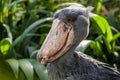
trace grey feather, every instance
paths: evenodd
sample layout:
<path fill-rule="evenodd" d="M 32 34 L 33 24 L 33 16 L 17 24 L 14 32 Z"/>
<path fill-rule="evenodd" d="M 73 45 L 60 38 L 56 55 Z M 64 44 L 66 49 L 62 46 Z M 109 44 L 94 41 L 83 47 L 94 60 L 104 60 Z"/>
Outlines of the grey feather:
<path fill-rule="evenodd" d="M 53 62 L 48 64 L 47 66 L 49 78 L 49 80 L 120 80 L 120 73 L 116 70 L 110 67 L 106 64 L 98 61 L 82 53 L 72 53 L 74 54 L 70 56 L 69 54 L 69 57 L 66 53 L 64 56 L 57 60 Z"/>
<path fill-rule="evenodd" d="M 77 46 L 81 40 L 82 41 L 88 35 L 89 29 L 89 14 L 91 9 L 90 8 L 86 8 L 82 6 L 78 6 L 78 5 L 76 6 L 71 6 L 58 11 L 54 14 L 54 19 L 58 18 L 56 19 L 62 20 L 70 18 L 72 19 L 70 23 L 73 25 L 74 33 L 74 39 L 73 46 L 62 56 L 56 60 L 47 64 L 48 76 L 49 80 L 120 80 L 120 72 L 119 72 L 115 69 L 112 68 L 106 64 L 96 60 L 85 54 L 81 53 L 75 53 L 74 51 Z"/>

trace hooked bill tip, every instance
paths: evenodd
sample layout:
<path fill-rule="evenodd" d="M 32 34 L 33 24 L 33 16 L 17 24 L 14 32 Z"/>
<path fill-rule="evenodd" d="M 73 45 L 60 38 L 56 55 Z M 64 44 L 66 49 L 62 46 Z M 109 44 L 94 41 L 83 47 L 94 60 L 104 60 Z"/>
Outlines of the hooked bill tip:
<path fill-rule="evenodd" d="M 37 55 L 37 61 L 41 64 L 47 64 L 48 63 L 48 59 L 47 56 L 43 56 Z"/>

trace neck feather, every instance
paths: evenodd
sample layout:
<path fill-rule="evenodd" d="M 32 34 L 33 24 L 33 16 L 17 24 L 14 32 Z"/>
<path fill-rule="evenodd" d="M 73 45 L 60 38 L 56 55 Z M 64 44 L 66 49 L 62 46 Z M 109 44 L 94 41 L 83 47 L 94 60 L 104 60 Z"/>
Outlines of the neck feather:
<path fill-rule="evenodd" d="M 49 80 L 64 80 L 64 78 L 65 78 L 70 75 L 67 73 L 74 68 L 76 67 L 73 67 L 77 65 L 75 65 L 77 61 L 75 61 L 74 54 L 75 53 L 74 50 L 76 48 L 72 48 L 71 50 L 70 48 L 68 52 L 67 52 L 61 57 L 55 61 L 47 64 L 48 76 Z"/>

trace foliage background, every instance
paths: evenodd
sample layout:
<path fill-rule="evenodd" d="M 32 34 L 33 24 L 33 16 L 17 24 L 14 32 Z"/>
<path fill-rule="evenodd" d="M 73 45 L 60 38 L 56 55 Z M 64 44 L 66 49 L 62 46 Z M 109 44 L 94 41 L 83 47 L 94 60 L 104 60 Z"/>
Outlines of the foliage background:
<path fill-rule="evenodd" d="M 120 0 L 1 0 L 0 3 L 0 78 L 3 80 L 47 80 L 46 70 L 44 66 L 45 65 L 40 65 L 36 60 L 36 55 L 45 38 L 51 27 L 52 21 L 52 16 L 55 11 L 68 5 L 75 3 L 75 2 L 83 5 L 87 7 L 88 6 L 93 6 L 94 8 L 93 13 L 101 16 L 94 16 L 90 18 L 91 23 L 90 28 L 90 33 L 86 40 L 81 43 L 76 50 L 76 51 L 80 51 L 85 53 L 99 60 L 107 63 L 119 70 L 120 70 Z"/>

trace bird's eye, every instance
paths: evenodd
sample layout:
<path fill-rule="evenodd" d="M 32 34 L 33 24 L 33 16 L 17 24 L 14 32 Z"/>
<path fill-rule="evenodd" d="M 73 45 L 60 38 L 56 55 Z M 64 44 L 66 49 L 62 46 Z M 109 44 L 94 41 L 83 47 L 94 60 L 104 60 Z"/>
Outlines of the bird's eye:
<path fill-rule="evenodd" d="M 76 17 L 71 17 L 66 20 L 69 22 L 74 22 L 76 19 Z"/>
<path fill-rule="evenodd" d="M 66 20 L 71 21 L 73 20 L 69 18 Z"/>

